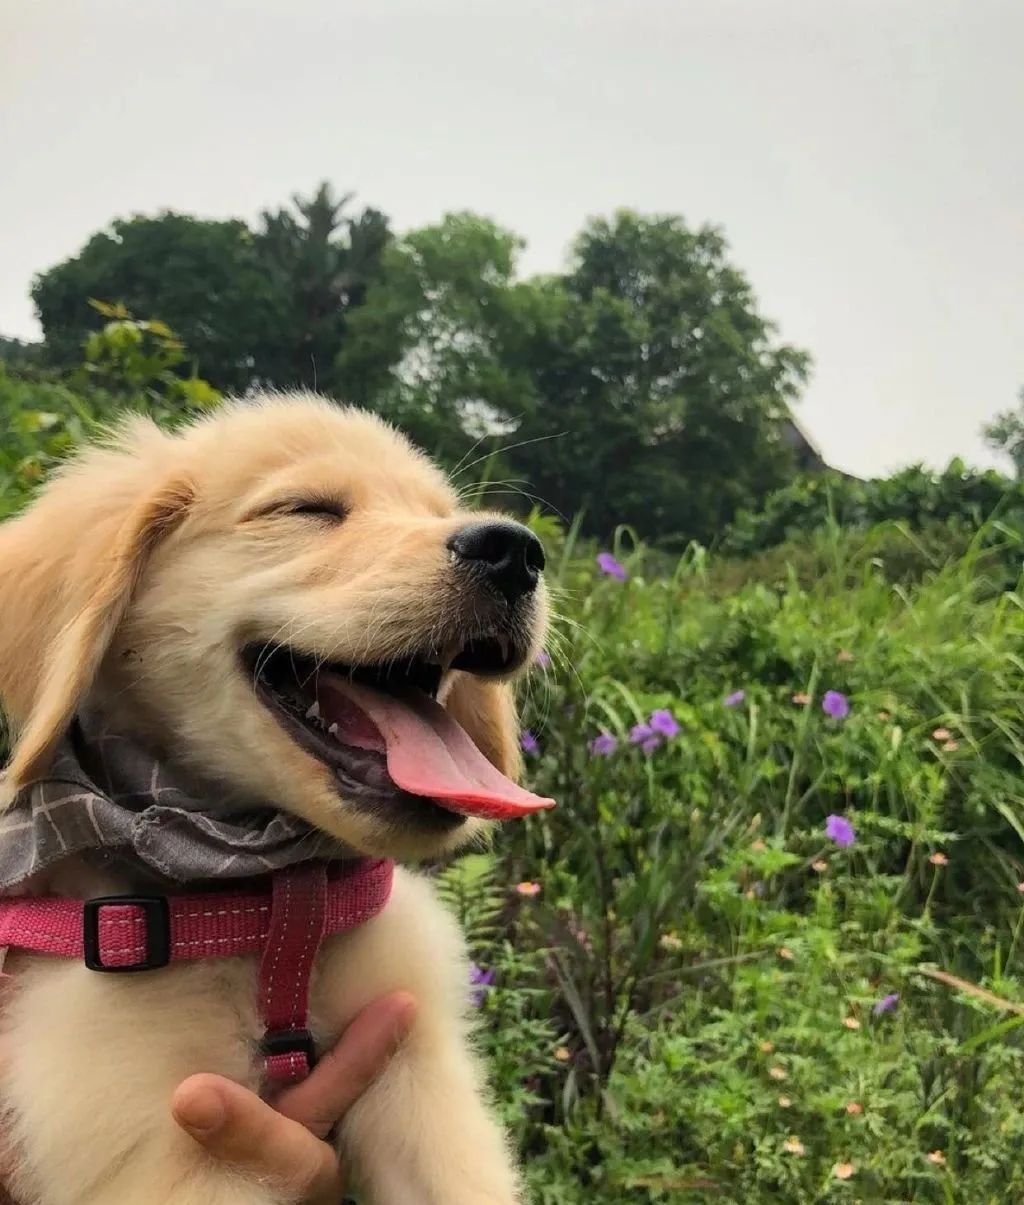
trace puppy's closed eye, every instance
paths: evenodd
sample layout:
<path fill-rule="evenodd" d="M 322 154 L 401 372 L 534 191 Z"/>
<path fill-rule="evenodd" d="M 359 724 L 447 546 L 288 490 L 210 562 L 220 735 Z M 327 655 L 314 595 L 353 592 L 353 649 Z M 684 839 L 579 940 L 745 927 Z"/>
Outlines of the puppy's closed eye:
<path fill-rule="evenodd" d="M 299 516 L 303 516 L 335 522 L 342 522 L 347 516 L 347 509 L 339 501 L 326 499 L 310 499 L 292 503 L 284 509 L 283 513 Z"/>
<path fill-rule="evenodd" d="M 295 517 L 306 518 L 330 524 L 339 524 L 348 516 L 348 508 L 338 498 L 314 497 L 291 497 L 277 500 L 260 508 L 251 518 Z"/>

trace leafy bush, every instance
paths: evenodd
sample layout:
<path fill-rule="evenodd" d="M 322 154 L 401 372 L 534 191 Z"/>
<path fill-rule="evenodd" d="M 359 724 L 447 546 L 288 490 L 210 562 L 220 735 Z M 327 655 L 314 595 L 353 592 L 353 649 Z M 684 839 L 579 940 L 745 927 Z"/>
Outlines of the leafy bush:
<path fill-rule="evenodd" d="M 974 531 L 996 517 L 1019 530 L 1024 528 L 1024 483 L 1010 479 L 993 470 L 976 471 L 966 468 L 962 461 L 954 460 L 942 473 L 932 473 L 920 466 L 910 467 L 888 478 L 863 481 L 835 474 L 800 479 L 768 496 L 760 509 L 739 514 L 720 544 L 724 553 L 748 555 L 821 530 L 831 525 L 845 530 L 870 528 L 886 522 L 897 522 L 914 531 L 933 529 L 939 524 L 952 524 L 956 529 Z"/>
<path fill-rule="evenodd" d="M 517 1128 L 535 1201 L 553 1204 L 631 1200 L 758 1202 L 1010 1200 L 1024 1192 L 1017 1147 L 1022 1131 L 1024 991 L 1020 958 L 1024 857 L 1023 597 L 994 587 L 972 549 L 910 587 L 893 587 L 877 564 L 847 560 L 839 540 L 833 567 L 814 583 L 748 584 L 724 600 L 710 583 L 714 566 L 692 553 L 669 574 L 650 575 L 644 550 L 618 555 L 626 581 L 601 572 L 570 541 L 552 559 L 561 612 L 550 667 L 535 669 L 525 702 L 533 782 L 561 800 L 555 812 L 508 829 L 499 837 L 506 898 L 500 937 L 478 951 L 498 972 L 482 1009 L 502 1095 L 528 1110 Z M 856 840 L 845 848 L 827 835 L 830 815 L 849 820 Z M 529 1097 L 515 1097 L 512 1069 L 519 1049 Z M 540 885 L 535 897 L 517 892 L 520 879 Z"/>
<path fill-rule="evenodd" d="M 20 509 L 44 479 L 49 468 L 77 444 L 128 410 L 146 414 L 168 426 L 192 413 L 216 405 L 221 395 L 198 376 L 182 377 L 177 370 L 188 360 L 183 346 L 171 330 L 159 321 L 136 321 L 123 307 L 94 302 L 92 307 L 108 320 L 102 329 L 90 335 L 84 346 L 82 365 L 75 373 L 63 376 L 22 367 L 17 371 L 0 360 L 0 520 Z"/>
<path fill-rule="evenodd" d="M 1024 548 L 1024 526 L 995 521 L 974 529 L 952 520 L 931 522 L 914 531 L 904 523 L 891 522 L 864 529 L 845 529 L 832 524 L 746 556 L 715 555 L 708 567 L 706 588 L 722 599 L 752 581 L 784 591 L 791 583 L 810 589 L 824 576 L 845 588 L 857 587 L 866 572 L 875 573 L 892 585 L 909 586 L 924 582 L 942 570 L 952 560 L 967 558 L 973 572 L 984 577 L 993 590 L 1011 589 L 1020 573 Z"/>

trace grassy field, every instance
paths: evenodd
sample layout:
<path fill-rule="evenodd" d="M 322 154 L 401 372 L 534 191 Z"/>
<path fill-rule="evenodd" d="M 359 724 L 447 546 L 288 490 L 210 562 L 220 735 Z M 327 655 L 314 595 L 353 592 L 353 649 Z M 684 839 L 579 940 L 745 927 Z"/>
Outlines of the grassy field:
<path fill-rule="evenodd" d="M 975 548 L 908 581 L 898 530 L 880 540 L 900 565 L 897 583 L 873 541 L 827 533 L 801 551 L 818 569 L 811 585 L 787 574 L 737 585 L 737 569 L 695 554 L 670 567 L 639 550 L 599 559 L 545 524 L 560 615 L 547 663 L 535 667 L 524 700 L 530 780 L 562 803 L 556 812 L 504 830 L 493 855 L 469 858 L 442 873 L 442 884 L 473 940 L 482 1026 L 497 1098 L 516 1135 L 537 1205 L 622 1201 L 821 1202 L 1006 1202 L 1024 1199 L 1024 986 L 1020 976 L 1024 920 L 1023 595 L 1005 588 L 1005 564 L 1019 562 L 1019 548 L 1004 548 L 998 573 Z"/>

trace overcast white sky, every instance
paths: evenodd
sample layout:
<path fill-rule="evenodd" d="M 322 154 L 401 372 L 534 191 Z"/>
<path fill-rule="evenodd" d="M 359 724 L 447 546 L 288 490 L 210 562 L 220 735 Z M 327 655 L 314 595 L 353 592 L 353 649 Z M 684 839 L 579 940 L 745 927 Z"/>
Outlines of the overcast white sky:
<path fill-rule="evenodd" d="M 873 475 L 918 459 L 940 465 L 956 454 L 990 464 L 978 433 L 985 418 L 1014 404 L 1024 369 L 1024 2 L 1012 0 L 254 0 L 0 0 L 0 332 L 32 337 L 38 333 L 27 294 L 32 275 L 71 254 L 112 216 L 174 208 L 209 216 L 252 215 L 325 178 L 389 213 L 400 231 L 464 207 L 490 215 L 527 238 L 524 271 L 556 269 L 585 217 L 624 205 L 722 225 L 762 304 L 786 339 L 811 350 L 817 367 L 798 416 L 832 464 Z"/>

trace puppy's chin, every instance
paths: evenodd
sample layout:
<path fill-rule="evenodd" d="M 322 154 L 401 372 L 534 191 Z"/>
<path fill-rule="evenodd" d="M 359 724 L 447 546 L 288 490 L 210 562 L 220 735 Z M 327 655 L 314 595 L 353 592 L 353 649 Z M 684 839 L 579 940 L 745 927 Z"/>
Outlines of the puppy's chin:
<path fill-rule="evenodd" d="M 347 775 L 341 767 L 329 765 L 295 741 L 263 707 L 257 704 L 248 714 L 251 722 L 240 726 L 235 744 L 229 755 L 224 747 L 212 746 L 205 751 L 219 761 L 217 778 L 236 787 L 250 798 L 297 815 L 323 833 L 363 855 L 407 861 L 427 861 L 471 844 L 484 842 L 493 825 L 479 817 L 468 817 L 428 799 L 399 790 L 384 774 L 372 775 L 369 782 Z"/>
<path fill-rule="evenodd" d="M 396 791 L 391 793 L 371 793 L 342 786 L 327 768 L 308 757 L 308 774 L 283 787 L 277 797 L 277 804 L 294 812 L 326 834 L 364 855 L 413 862 L 431 860 L 469 845 L 484 843 L 494 825 L 478 818 L 465 817 L 443 808 L 431 801 Z"/>
<path fill-rule="evenodd" d="M 367 856 L 391 858 L 402 862 L 424 862 L 443 856 L 470 845 L 486 843 L 493 828 L 493 823 L 448 812 L 428 800 L 407 797 L 393 804 L 374 801 L 369 807 L 364 799 L 345 799 L 320 773 L 318 788 L 309 792 L 301 812 L 302 817 L 325 833 Z"/>
<path fill-rule="evenodd" d="M 430 801 L 397 791 L 373 793 L 352 785 L 347 792 L 329 768 L 293 744 L 280 731 L 272 731 L 250 748 L 237 744 L 229 760 L 220 759 L 214 779 L 229 786 L 231 797 L 290 812 L 358 854 L 410 862 L 431 860 L 472 844 L 485 842 L 493 824 L 480 819 L 458 815 Z M 207 774 L 212 766 L 202 767 Z"/>

